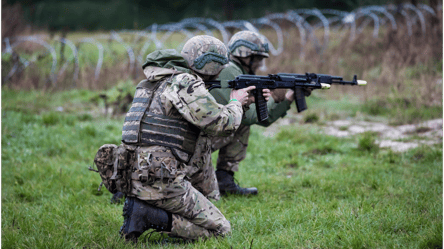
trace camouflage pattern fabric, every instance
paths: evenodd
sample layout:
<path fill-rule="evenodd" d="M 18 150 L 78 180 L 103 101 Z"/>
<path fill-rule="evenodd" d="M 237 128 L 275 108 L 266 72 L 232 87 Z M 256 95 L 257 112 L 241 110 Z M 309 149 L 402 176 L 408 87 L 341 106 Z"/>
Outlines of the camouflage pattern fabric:
<path fill-rule="evenodd" d="M 202 80 L 196 75 L 185 73 L 165 75 L 165 70 L 151 67 L 144 71 L 148 79 L 158 79 L 158 73 L 168 78 L 168 84 L 163 84 L 155 93 L 149 112 L 175 117 L 182 117 L 193 125 L 198 127 L 201 131 L 196 143 L 194 154 L 190 156 L 189 160 L 184 160 L 188 156 L 181 156 L 179 152 L 171 148 L 157 145 L 139 146 L 136 150 L 137 160 L 133 167 L 130 196 L 144 200 L 153 205 L 173 213 L 173 228 L 169 235 L 189 239 L 219 235 L 226 235 L 230 230 L 230 224 L 216 207 L 207 198 L 220 199 L 215 173 L 211 163 L 211 137 L 214 136 L 234 134 L 242 119 L 242 105 L 238 102 L 232 102 L 224 106 L 220 104 L 208 93 Z"/>
<path fill-rule="evenodd" d="M 187 165 L 185 170 L 187 177 L 192 185 L 205 196 L 210 199 L 216 200 L 216 201 L 220 199 L 220 194 L 216 177 L 214 168 L 212 164 L 211 153 L 211 137 L 201 134 L 197 141 L 196 149 L 194 154 Z"/>
<path fill-rule="evenodd" d="M 151 201 L 146 202 L 150 204 L 173 213 L 172 231 L 166 234 L 173 237 L 177 237 L 185 239 L 196 239 L 200 237 L 221 236 L 227 235 L 231 230 L 231 226 L 229 222 L 213 203 L 203 196 L 204 195 L 192 186 L 188 188 L 186 193 L 180 196 L 163 200 Z"/>
<path fill-rule="evenodd" d="M 129 193 L 131 188 L 131 167 L 134 163 L 135 159 L 134 151 L 134 147 L 122 144 L 118 146 L 111 144 L 106 144 L 101 146 L 96 154 L 94 161 L 97 167 L 99 175 L 101 176 L 102 182 L 109 191 L 114 194 L 115 192 Z"/>
<path fill-rule="evenodd" d="M 132 186 L 130 195 L 143 200 L 156 200 L 172 198 L 184 194 L 191 185 L 202 193 L 207 198 L 216 200 L 220 200 L 220 195 L 215 174 L 210 155 L 211 151 L 210 142 L 211 141 L 208 137 L 203 136 L 198 139 L 196 154 L 195 153 L 188 164 L 180 163 L 170 149 L 163 146 L 158 146 L 138 147 L 136 153 L 137 163 L 134 165 L 133 170 L 131 185 Z"/>
<path fill-rule="evenodd" d="M 230 40 L 228 44 L 228 47 L 232 56 L 239 57 L 243 58 L 252 55 L 260 55 L 265 57 L 269 57 L 268 51 L 268 44 L 264 37 L 260 34 L 250 31 L 240 31 L 235 34 Z"/>
<path fill-rule="evenodd" d="M 170 87 L 166 89 L 162 97 L 166 98 L 165 99 L 164 107 L 167 114 L 173 109 L 176 110 L 188 121 L 199 128 L 201 131 L 210 136 L 227 136 L 234 132 L 239 126 L 242 120 L 242 106 L 238 101 L 234 101 L 224 106 L 217 103 L 213 96 L 207 90 L 203 81 L 198 76 L 189 74 L 181 74 L 172 78 L 172 83 Z"/>
<path fill-rule="evenodd" d="M 216 166 L 218 170 L 223 170 L 227 171 L 236 172 L 239 170 L 239 163 L 245 159 L 247 151 L 249 135 L 250 135 L 250 126 L 241 125 L 237 131 L 233 134 L 227 137 L 214 137 L 212 141 L 212 151 L 219 150 L 219 153 Z"/>
<path fill-rule="evenodd" d="M 100 147 L 95 156 L 94 161 L 95 165 L 97 166 L 98 172 L 101 177 L 103 183 L 108 190 L 112 193 L 116 193 L 117 189 L 115 185 L 115 181 L 110 181 L 114 171 L 115 156 L 115 152 L 117 149 L 117 145 L 111 144 L 105 144 Z"/>
<path fill-rule="evenodd" d="M 228 63 L 228 53 L 227 49 L 223 43 L 219 40 L 211 36 L 205 35 L 199 35 L 201 36 L 196 36 L 188 40 L 185 44 L 181 52 L 182 56 L 187 62 L 190 68 L 194 71 L 201 74 L 208 75 L 217 75 L 224 67 L 224 65 Z"/>

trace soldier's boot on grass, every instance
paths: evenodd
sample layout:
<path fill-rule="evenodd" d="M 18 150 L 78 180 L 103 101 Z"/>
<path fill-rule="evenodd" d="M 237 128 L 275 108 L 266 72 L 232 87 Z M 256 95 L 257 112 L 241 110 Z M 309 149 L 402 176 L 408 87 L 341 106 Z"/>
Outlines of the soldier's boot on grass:
<path fill-rule="evenodd" d="M 234 182 L 234 172 L 222 170 L 217 170 L 216 172 L 216 176 L 218 181 L 220 193 L 223 195 L 229 194 L 244 195 L 257 195 L 258 191 L 256 187 L 244 188 L 241 187 Z"/>
<path fill-rule="evenodd" d="M 150 205 L 143 201 L 133 197 L 127 197 L 123 209 L 123 213 L 124 219 L 123 224 L 120 230 L 120 234 L 127 241 L 137 242 L 138 237 L 142 234 L 149 229 L 154 229 L 158 231 L 163 231 L 170 232 L 172 225 L 172 214 L 161 209 Z"/>
<path fill-rule="evenodd" d="M 113 204 L 120 204 L 124 199 L 124 194 L 121 192 L 117 192 L 114 194 L 113 195 L 110 201 L 112 205 Z"/>

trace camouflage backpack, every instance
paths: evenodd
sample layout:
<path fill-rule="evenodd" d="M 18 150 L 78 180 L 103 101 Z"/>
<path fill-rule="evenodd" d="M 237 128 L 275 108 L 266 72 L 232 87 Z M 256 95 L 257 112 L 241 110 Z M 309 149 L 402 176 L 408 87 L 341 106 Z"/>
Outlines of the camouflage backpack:
<path fill-rule="evenodd" d="M 122 144 L 118 146 L 111 144 L 106 144 L 101 146 L 97 152 L 95 157 L 94 162 L 97 167 L 97 170 L 102 180 L 101 186 L 103 183 L 107 189 L 112 193 L 121 192 L 127 195 L 131 190 L 131 179 L 132 165 L 134 165 L 135 159 L 135 152 L 126 146 Z"/>

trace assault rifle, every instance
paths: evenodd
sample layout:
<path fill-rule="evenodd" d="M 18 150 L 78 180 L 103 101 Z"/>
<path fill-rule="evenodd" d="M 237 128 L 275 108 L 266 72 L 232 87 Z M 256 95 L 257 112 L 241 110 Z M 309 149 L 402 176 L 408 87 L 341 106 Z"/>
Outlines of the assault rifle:
<path fill-rule="evenodd" d="M 342 77 L 323 74 L 317 74 L 311 73 L 301 74 L 279 73 L 277 74 L 269 74 L 268 76 L 252 75 L 239 75 L 234 80 L 228 81 L 228 88 L 241 89 L 254 85 L 256 88 L 253 92 L 255 99 L 257 116 L 259 121 L 262 122 L 268 118 L 267 104 L 262 91 L 264 89 L 275 89 L 280 88 L 293 89 L 295 96 L 295 102 L 298 112 L 301 112 L 307 109 L 304 92 L 304 89 L 329 89 L 331 84 L 352 85 L 365 85 L 368 83 L 363 80 L 357 80 L 357 76 L 355 74 L 352 81 L 344 81 Z M 208 81 L 204 83 L 209 86 L 209 91 L 215 88 L 221 88 L 220 81 Z"/>

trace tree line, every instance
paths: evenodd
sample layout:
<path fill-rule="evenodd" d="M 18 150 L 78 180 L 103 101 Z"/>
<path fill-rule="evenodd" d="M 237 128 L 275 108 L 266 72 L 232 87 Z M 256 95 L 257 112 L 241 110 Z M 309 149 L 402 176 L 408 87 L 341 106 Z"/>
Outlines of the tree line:
<path fill-rule="evenodd" d="M 157 1 L 129 0 L 64 0 L 60 1 L 54 0 L 2 0 L 2 6 L 3 10 L 9 6 L 19 6 L 25 21 L 35 27 L 46 28 L 50 30 L 97 30 L 130 29 L 143 29 L 154 23 L 161 24 L 172 22 L 177 22 L 185 18 L 194 17 L 200 17 L 211 18 L 217 21 L 236 20 L 241 19 L 245 20 L 262 17 L 269 13 L 284 12 L 291 9 L 312 8 L 351 11 L 361 6 L 374 5 L 380 5 L 390 3 L 398 4 L 404 2 L 433 4 L 439 0 L 395 0 L 391 1 L 381 0 L 334 0 L 330 1 L 320 0 L 270 0 L 207 0 L 203 1 L 195 0 L 171 0 Z"/>

